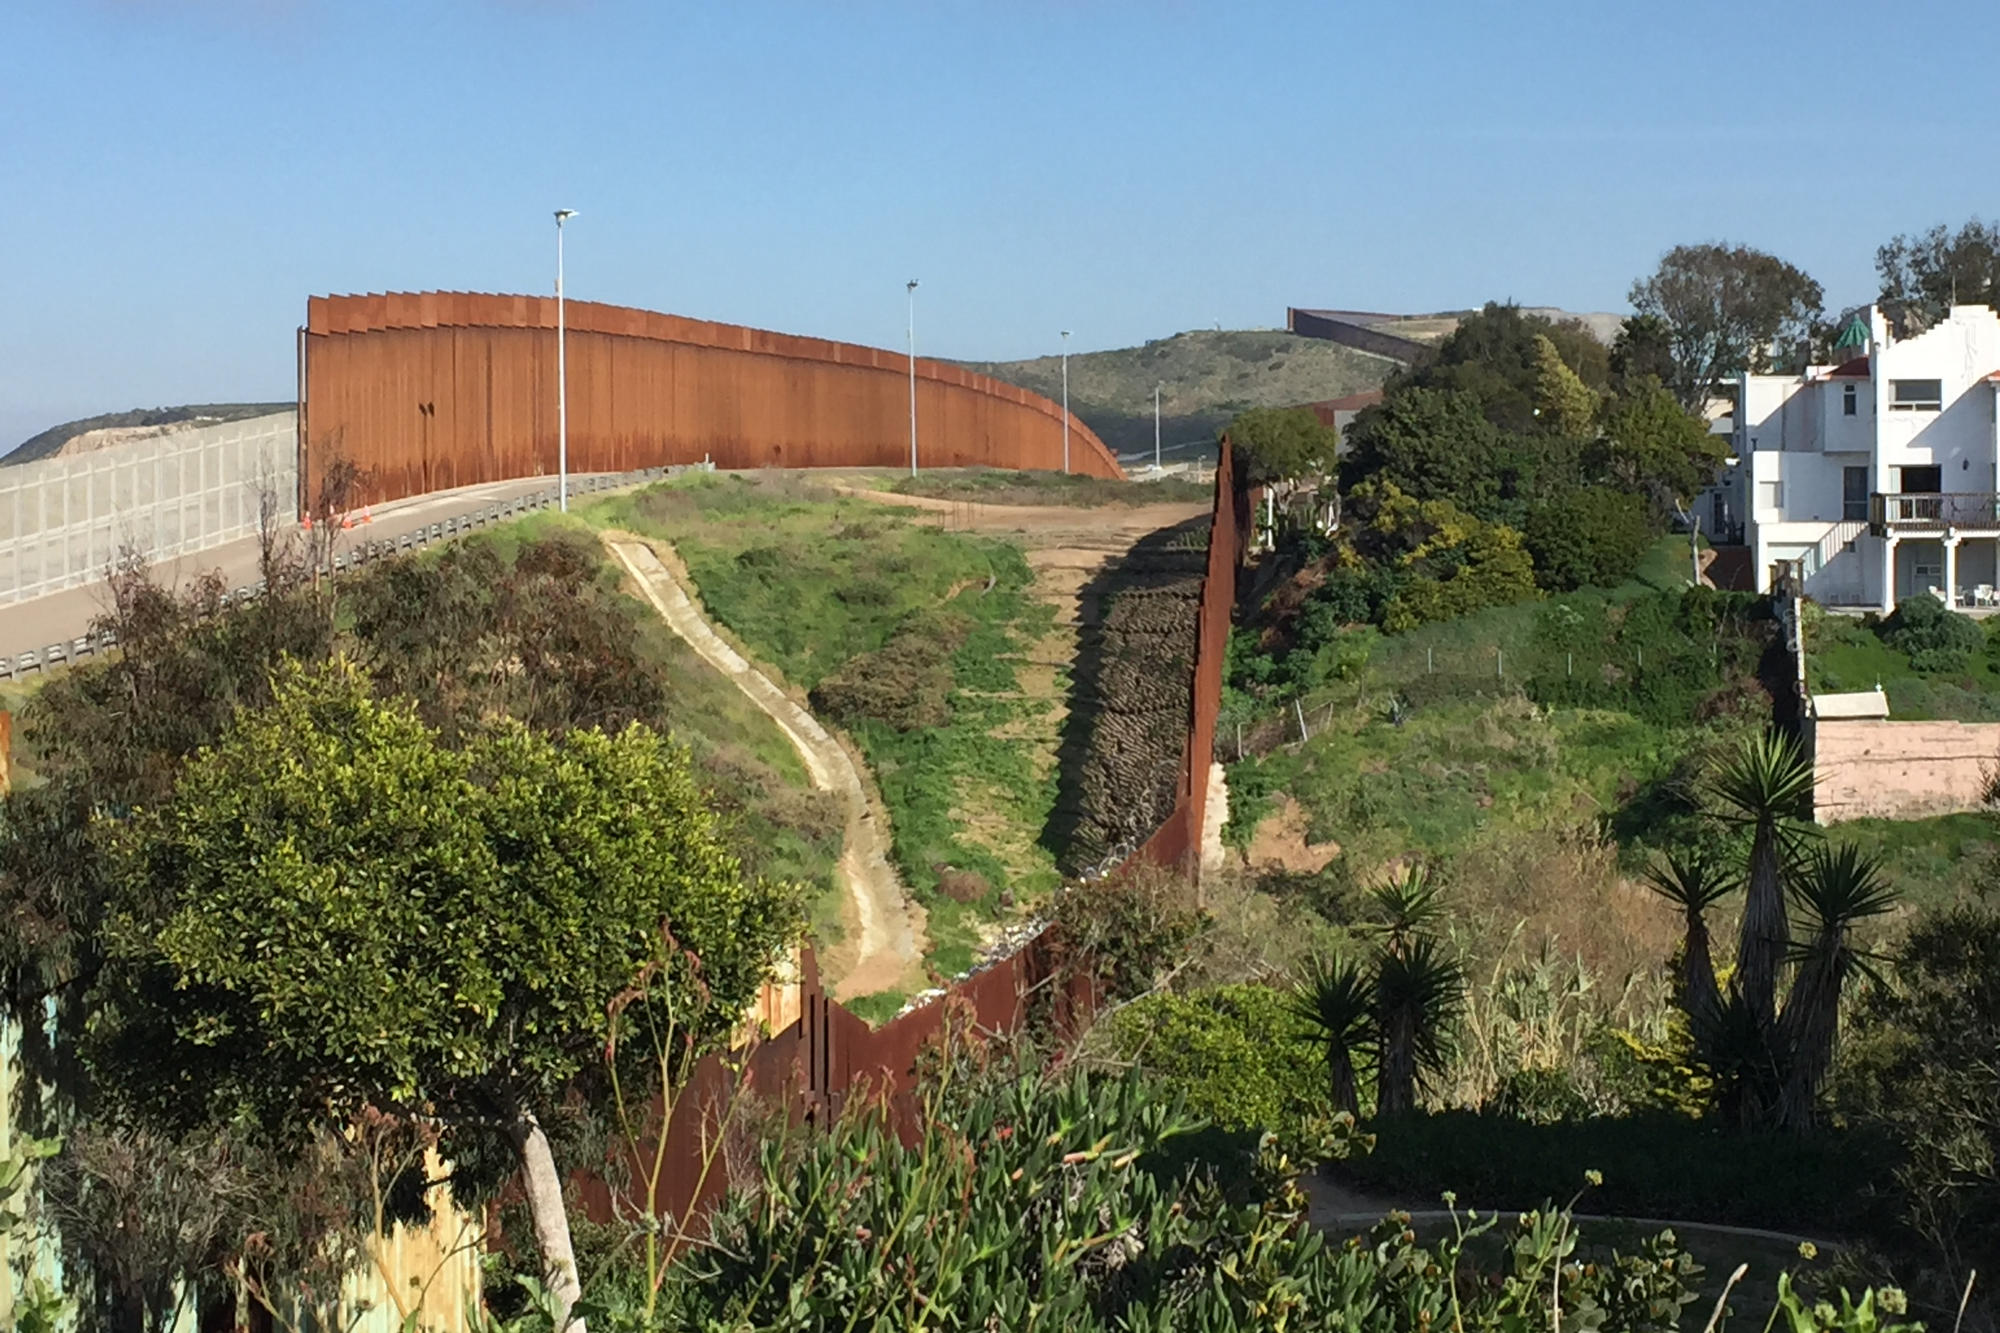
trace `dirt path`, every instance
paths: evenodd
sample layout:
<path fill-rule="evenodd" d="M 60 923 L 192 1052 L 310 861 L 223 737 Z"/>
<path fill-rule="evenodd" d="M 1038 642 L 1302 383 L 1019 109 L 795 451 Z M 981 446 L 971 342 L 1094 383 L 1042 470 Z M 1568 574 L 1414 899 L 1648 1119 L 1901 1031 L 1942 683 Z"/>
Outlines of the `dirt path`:
<path fill-rule="evenodd" d="M 606 532 L 603 541 L 669 626 L 687 643 L 772 718 L 798 751 L 815 787 L 838 795 L 846 814 L 844 845 L 837 873 L 844 890 L 843 919 L 847 937 L 827 954 L 826 974 L 837 978 L 831 989 L 838 1000 L 895 989 L 914 990 L 923 986 L 923 909 L 911 902 L 887 855 L 889 838 L 885 821 L 873 810 L 854 757 L 801 705 L 721 638 L 651 542 L 629 534 Z"/>

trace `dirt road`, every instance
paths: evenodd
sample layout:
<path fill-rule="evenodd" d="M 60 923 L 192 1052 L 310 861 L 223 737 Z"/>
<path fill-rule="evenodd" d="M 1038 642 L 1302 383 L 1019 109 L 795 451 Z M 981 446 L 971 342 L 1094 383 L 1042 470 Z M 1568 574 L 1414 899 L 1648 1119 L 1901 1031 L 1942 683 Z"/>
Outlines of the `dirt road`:
<path fill-rule="evenodd" d="M 816 788 L 836 794 L 847 814 L 843 851 L 837 870 L 843 891 L 844 940 L 827 954 L 826 974 L 838 978 L 831 990 L 837 1000 L 895 990 L 921 989 L 924 924 L 922 908 L 911 902 L 888 857 L 889 831 L 870 803 L 856 760 L 806 709 L 720 637 L 667 561 L 676 561 L 670 547 L 625 533 L 605 532 L 602 540 L 673 631 L 771 717 L 796 748 Z"/>

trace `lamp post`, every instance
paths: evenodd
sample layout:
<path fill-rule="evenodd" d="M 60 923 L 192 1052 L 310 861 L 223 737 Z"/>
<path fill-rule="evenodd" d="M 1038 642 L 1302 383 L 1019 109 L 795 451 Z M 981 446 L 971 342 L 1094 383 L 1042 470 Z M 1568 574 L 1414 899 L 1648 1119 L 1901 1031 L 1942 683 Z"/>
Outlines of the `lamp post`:
<path fill-rule="evenodd" d="M 919 280 L 911 279 L 905 284 L 909 302 L 908 329 L 910 440 L 910 475 L 915 478 L 918 468 L 918 452 L 915 363 L 914 348 L 914 294 L 919 285 Z"/>
<path fill-rule="evenodd" d="M 566 320 L 563 275 L 563 227 L 566 220 L 577 215 L 573 209 L 557 209 L 554 214 L 557 232 L 558 265 L 556 283 L 556 295 L 558 307 L 558 403 L 559 429 L 559 510 L 567 513 L 567 417 L 566 394 Z"/>
<path fill-rule="evenodd" d="M 1163 388 L 1163 382 L 1157 382 L 1155 392 L 1155 455 L 1154 470 L 1156 474 L 1161 471 L 1161 395 Z"/>
<path fill-rule="evenodd" d="M 1068 340 L 1071 332 L 1064 329 L 1061 333 L 1062 345 L 1062 396 L 1063 418 L 1063 471 L 1066 476 L 1070 471 L 1070 423 L 1068 369 Z"/>

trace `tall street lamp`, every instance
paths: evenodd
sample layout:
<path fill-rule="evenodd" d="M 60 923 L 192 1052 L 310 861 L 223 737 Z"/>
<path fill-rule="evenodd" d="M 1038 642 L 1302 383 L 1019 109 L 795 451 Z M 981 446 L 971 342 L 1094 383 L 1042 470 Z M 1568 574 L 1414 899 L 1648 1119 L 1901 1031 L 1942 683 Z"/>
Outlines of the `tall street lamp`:
<path fill-rule="evenodd" d="M 1063 471 L 1066 476 L 1070 471 L 1070 422 L 1068 368 L 1068 341 L 1070 337 L 1070 331 L 1064 329 L 1061 333 L 1062 343 L 1062 396 L 1063 418 Z"/>
<path fill-rule="evenodd" d="M 1161 393 L 1163 389 L 1163 382 L 1158 382 L 1155 388 L 1155 455 L 1154 470 L 1157 474 L 1161 469 Z"/>
<path fill-rule="evenodd" d="M 910 429 L 910 473 L 915 478 L 918 468 L 916 384 L 914 337 L 914 294 L 919 285 L 919 280 L 911 279 L 905 284 L 909 302 L 908 329 L 909 395 Z"/>
<path fill-rule="evenodd" d="M 556 282 L 556 295 L 558 306 L 558 404 L 559 426 L 559 510 L 567 513 L 567 417 L 566 394 L 566 323 L 563 272 L 563 229 L 565 221 L 577 215 L 576 210 L 560 208 L 554 212 L 557 234 L 558 264 Z"/>

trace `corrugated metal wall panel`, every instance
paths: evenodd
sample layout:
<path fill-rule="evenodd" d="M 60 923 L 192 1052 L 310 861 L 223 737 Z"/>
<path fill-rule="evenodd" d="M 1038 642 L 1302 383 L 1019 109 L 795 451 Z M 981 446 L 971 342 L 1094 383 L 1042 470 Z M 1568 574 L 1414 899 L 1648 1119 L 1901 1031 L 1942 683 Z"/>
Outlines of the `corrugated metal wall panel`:
<path fill-rule="evenodd" d="M 908 362 L 893 352 L 584 302 L 568 303 L 569 468 L 578 474 L 713 458 L 718 466 L 901 466 L 908 460 Z M 379 502 L 453 486 L 553 473 L 557 467 L 555 302 L 550 298 L 459 293 L 390 293 L 313 299 L 308 303 L 305 462 L 310 489 L 333 456 L 352 460 L 369 478 L 361 500 Z M 920 465 L 1056 469 L 1062 465 L 1061 407 L 1001 382 L 921 358 L 917 362 Z M 1115 458 L 1089 428 L 1071 418 L 1071 469 L 1104 478 L 1123 476 Z"/>

